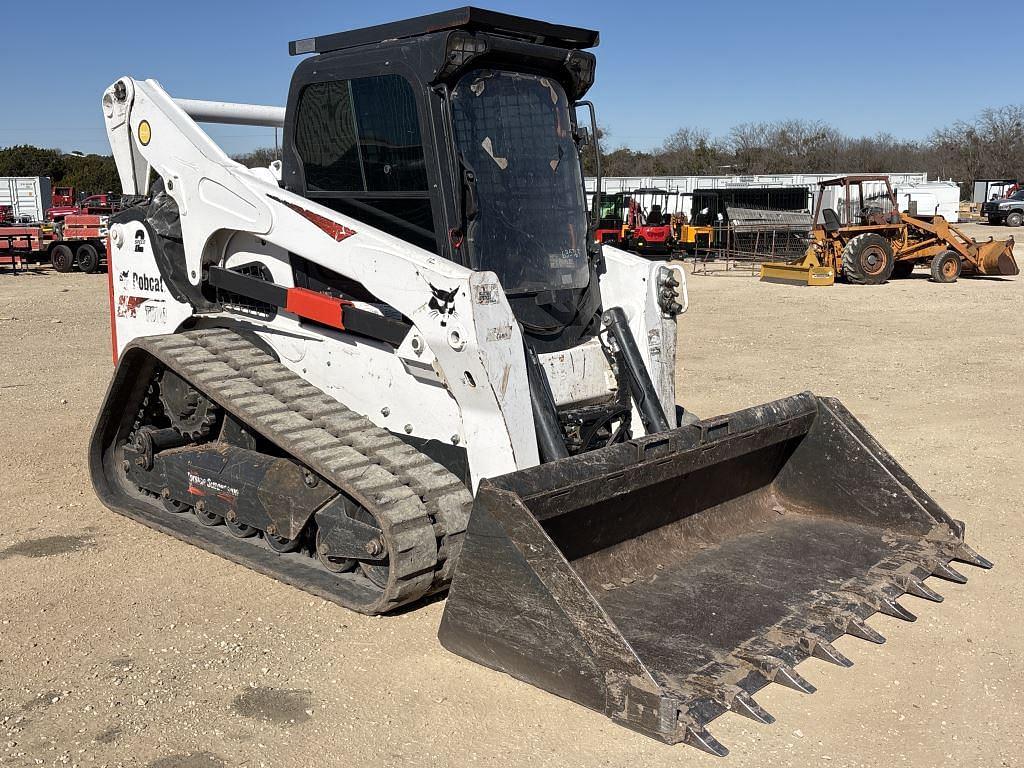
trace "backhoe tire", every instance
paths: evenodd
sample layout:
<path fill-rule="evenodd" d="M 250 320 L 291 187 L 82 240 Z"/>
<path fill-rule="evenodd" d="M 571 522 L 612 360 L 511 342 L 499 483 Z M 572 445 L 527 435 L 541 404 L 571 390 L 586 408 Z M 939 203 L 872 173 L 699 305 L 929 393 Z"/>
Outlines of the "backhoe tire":
<path fill-rule="evenodd" d="M 894 266 L 891 276 L 892 279 L 903 279 L 908 278 L 912 275 L 915 265 L 914 261 L 897 261 Z"/>
<path fill-rule="evenodd" d="M 58 244 L 50 251 L 51 263 L 54 269 L 59 272 L 66 273 L 72 271 L 74 264 L 74 256 L 70 248 L 64 244 Z"/>
<path fill-rule="evenodd" d="M 931 270 L 932 280 L 938 283 L 951 283 L 956 282 L 961 273 L 962 267 L 962 261 L 960 255 L 952 250 L 946 250 L 936 255 L 933 259 L 931 265 Z"/>
<path fill-rule="evenodd" d="M 76 257 L 79 269 L 85 273 L 94 273 L 98 271 L 100 264 L 100 257 L 96 247 L 89 243 L 82 243 L 76 250 Z"/>
<path fill-rule="evenodd" d="M 895 265 L 895 261 L 891 244 L 887 239 L 876 233 L 867 233 L 853 237 L 847 244 L 842 253 L 842 271 L 847 282 L 863 285 L 876 285 L 885 283 L 890 277 Z"/>
<path fill-rule="evenodd" d="M 1015 227 L 1020 226 L 1024 221 L 1024 214 L 1014 211 L 1007 215 L 1005 219 L 1005 226 Z"/>

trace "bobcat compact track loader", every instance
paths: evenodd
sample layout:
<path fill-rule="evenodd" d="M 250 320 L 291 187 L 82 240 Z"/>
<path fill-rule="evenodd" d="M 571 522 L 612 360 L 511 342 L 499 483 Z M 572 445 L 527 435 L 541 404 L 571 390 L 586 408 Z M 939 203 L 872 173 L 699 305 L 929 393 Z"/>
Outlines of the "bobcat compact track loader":
<path fill-rule="evenodd" d="M 125 192 L 148 197 L 112 222 L 109 247 L 114 374 L 91 440 L 90 467 L 97 494 L 110 509 L 358 612 L 383 613 L 451 588 L 439 633 L 443 645 L 457 653 L 583 704 L 651 737 L 726 754 L 704 725 L 727 710 L 770 722 L 751 695 L 770 682 L 813 691 L 794 668 L 810 655 L 849 666 L 830 642 L 844 633 L 883 642 L 864 620 L 876 611 L 913 620 L 895 600 L 905 593 L 940 601 L 924 580 L 933 575 L 962 582 L 950 560 L 990 566 L 964 543 L 963 525 L 951 519 L 837 401 L 806 393 L 702 422 L 681 411 L 675 400 L 676 317 L 687 305 L 683 270 L 593 243 L 579 157 L 588 132 L 577 124 L 577 108 L 594 79 L 596 32 L 464 8 L 389 25 L 293 42 L 292 54 L 311 54 L 295 70 L 286 108 L 172 99 L 154 80 L 119 79 L 103 94 L 102 110 Z M 197 126 L 197 121 L 283 126 L 283 162 L 250 170 L 233 161 Z"/>

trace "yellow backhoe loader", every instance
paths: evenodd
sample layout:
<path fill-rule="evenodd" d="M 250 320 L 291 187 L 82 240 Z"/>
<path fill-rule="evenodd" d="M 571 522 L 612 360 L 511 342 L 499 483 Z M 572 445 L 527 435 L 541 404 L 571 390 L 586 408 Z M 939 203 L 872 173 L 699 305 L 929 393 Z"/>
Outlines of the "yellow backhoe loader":
<path fill-rule="evenodd" d="M 803 257 L 793 262 L 765 262 L 760 272 L 762 281 L 815 285 L 832 285 L 836 279 L 863 285 L 881 284 L 892 278 L 908 277 L 917 265 L 929 265 L 933 281 L 940 283 L 954 283 L 961 275 L 1010 276 L 1020 273 L 1013 255 L 1014 238 L 978 242 L 947 222 L 942 216 L 916 216 L 901 212 L 887 175 L 855 175 L 821 181 L 812 220 L 811 240 Z M 832 200 L 839 210 L 828 205 Z"/>

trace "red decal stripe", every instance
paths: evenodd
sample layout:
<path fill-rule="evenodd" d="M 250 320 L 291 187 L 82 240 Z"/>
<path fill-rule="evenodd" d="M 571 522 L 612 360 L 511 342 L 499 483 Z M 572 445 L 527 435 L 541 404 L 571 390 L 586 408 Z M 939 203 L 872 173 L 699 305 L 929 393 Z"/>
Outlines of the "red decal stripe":
<path fill-rule="evenodd" d="M 356 234 L 355 231 L 347 227 L 318 214 L 314 213 L 299 206 L 280 199 L 271 195 L 267 195 L 272 199 L 283 204 L 317 226 L 322 231 L 334 240 L 340 242 Z"/>
<path fill-rule="evenodd" d="M 106 239 L 107 257 L 108 285 L 109 298 L 110 320 L 110 327 L 113 363 L 116 367 L 118 360 L 118 352 L 117 335 L 114 300 L 113 277 L 115 270 L 112 260 L 112 249 L 110 236 Z"/>
<path fill-rule="evenodd" d="M 351 302 L 336 298 L 323 293 L 302 288 L 288 288 L 287 293 L 286 311 L 333 328 L 344 330 L 343 315 L 343 308 Z"/>

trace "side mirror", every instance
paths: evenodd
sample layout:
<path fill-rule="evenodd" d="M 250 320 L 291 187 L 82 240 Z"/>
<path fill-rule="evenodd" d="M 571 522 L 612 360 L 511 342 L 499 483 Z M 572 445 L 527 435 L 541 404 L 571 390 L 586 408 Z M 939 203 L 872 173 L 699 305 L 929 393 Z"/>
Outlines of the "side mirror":
<path fill-rule="evenodd" d="M 591 145 L 591 135 L 589 129 L 584 126 L 580 126 L 577 131 L 576 141 L 581 150 Z"/>

